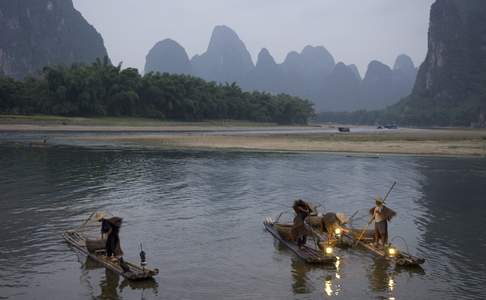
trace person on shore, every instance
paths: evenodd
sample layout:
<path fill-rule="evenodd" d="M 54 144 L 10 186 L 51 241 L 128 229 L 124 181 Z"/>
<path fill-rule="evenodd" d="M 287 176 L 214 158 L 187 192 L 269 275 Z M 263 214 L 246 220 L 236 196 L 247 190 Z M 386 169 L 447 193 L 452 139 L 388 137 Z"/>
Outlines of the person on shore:
<path fill-rule="evenodd" d="M 121 258 L 124 252 L 121 250 L 119 234 L 122 222 L 122 219 L 118 217 L 113 217 L 108 219 L 102 218 L 100 219 L 101 225 L 102 239 L 106 234 L 106 256 L 113 260 L 117 260 Z"/>
<path fill-rule="evenodd" d="M 309 205 L 303 200 L 300 199 L 295 201 L 294 200 L 293 209 L 296 214 L 293 221 L 292 234 L 293 238 L 297 243 L 300 249 L 306 244 L 307 238 L 307 230 L 305 226 L 305 219 L 310 215 L 311 209 Z"/>
<path fill-rule="evenodd" d="M 380 196 L 375 199 L 375 206 L 369 210 L 371 215 L 372 215 L 372 219 L 375 223 L 375 231 L 374 242 L 376 247 L 380 246 L 385 247 L 388 243 L 388 223 L 396 214 L 394 211 L 384 205 L 384 201 Z"/>

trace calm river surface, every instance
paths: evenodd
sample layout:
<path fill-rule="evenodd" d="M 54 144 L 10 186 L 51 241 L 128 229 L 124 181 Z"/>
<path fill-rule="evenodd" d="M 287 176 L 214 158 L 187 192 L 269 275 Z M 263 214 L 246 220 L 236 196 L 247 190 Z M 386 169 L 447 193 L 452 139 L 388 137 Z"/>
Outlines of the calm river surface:
<path fill-rule="evenodd" d="M 29 148 L 24 146 L 0 145 L 0 299 L 452 299 L 486 299 L 486 160 L 478 158 L 434 158 L 387 156 L 378 159 L 324 154 L 291 154 L 153 151 L 70 147 Z M 393 242 L 426 259 L 423 272 L 397 269 L 359 249 L 338 250 L 339 265 L 334 267 L 309 267 L 280 245 L 262 227 L 263 218 L 289 209 L 294 198 L 304 198 L 323 205 L 324 209 L 352 214 L 359 208 L 361 224 L 366 222 L 365 211 L 373 205 L 372 197 L 384 193 L 395 179 L 399 183 L 389 198 L 389 205 L 399 213 L 390 225 L 390 236 L 400 236 Z M 124 218 L 121 236 L 126 258 L 138 262 L 138 244 L 143 241 L 150 265 L 161 269 L 155 282 L 132 284 L 76 254 L 62 239 L 62 231 L 78 226 L 92 211 L 109 211 Z"/>

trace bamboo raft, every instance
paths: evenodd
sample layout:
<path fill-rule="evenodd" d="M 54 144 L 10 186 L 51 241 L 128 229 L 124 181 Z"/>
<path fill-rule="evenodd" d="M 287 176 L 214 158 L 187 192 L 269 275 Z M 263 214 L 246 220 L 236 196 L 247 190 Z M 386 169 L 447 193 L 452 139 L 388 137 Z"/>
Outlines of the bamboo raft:
<path fill-rule="evenodd" d="M 150 279 L 154 276 L 158 274 L 158 269 L 152 269 L 144 267 L 139 266 L 129 262 L 124 261 L 128 267 L 130 271 L 126 272 L 122 269 L 118 261 L 114 262 L 112 261 L 104 255 L 104 251 L 102 252 L 91 252 L 87 250 L 86 243 L 86 237 L 78 232 L 74 230 L 69 230 L 63 233 L 63 237 L 67 242 L 85 255 L 104 266 L 106 268 L 124 277 L 129 280 L 141 280 Z"/>
<path fill-rule="evenodd" d="M 305 245 L 300 249 L 295 242 L 290 241 L 282 235 L 276 227 L 278 225 L 287 227 L 292 225 L 278 224 L 270 218 L 266 218 L 264 222 L 264 226 L 267 231 L 271 233 L 274 237 L 287 247 L 293 252 L 301 259 L 307 263 L 312 264 L 334 264 L 337 260 L 336 256 L 332 255 L 327 255 L 320 251 Z"/>
<path fill-rule="evenodd" d="M 386 251 L 391 248 L 384 249 L 375 247 L 373 241 L 373 230 L 368 230 L 362 235 L 362 230 L 350 228 L 351 229 L 343 229 L 343 238 L 349 239 L 347 240 L 354 245 L 358 245 L 375 255 L 385 258 L 388 261 L 400 267 L 418 267 L 425 262 L 425 259 L 416 257 L 409 254 L 401 250 L 394 246 L 392 247 L 396 252 L 392 255 Z M 358 238 L 361 236 L 361 239 Z"/>

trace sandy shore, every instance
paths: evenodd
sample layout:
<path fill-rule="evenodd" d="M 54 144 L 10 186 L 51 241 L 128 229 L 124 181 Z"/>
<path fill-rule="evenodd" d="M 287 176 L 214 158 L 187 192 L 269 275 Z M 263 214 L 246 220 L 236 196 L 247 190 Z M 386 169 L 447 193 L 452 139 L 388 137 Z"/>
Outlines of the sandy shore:
<path fill-rule="evenodd" d="M 377 134 L 373 133 L 340 134 L 336 133 L 286 134 L 214 135 L 210 134 L 198 135 L 170 135 L 105 136 L 81 137 L 85 140 L 110 141 L 165 148 L 204 149 L 238 150 L 287 151 L 294 152 L 334 152 L 357 153 L 392 154 L 439 155 L 466 156 L 486 156 L 486 132 L 475 132 L 447 130 L 443 131 L 427 130 L 407 130 L 403 132 Z"/>
<path fill-rule="evenodd" d="M 49 132 L 64 133 L 57 141 L 62 144 L 63 139 L 80 145 L 91 143 L 113 145 L 119 144 L 140 147 L 168 149 L 201 149 L 290 152 L 328 152 L 419 155 L 476 156 L 486 156 L 486 130 L 460 129 L 416 129 L 380 130 L 370 127 L 351 127 L 351 133 L 339 133 L 334 126 L 323 125 L 287 127 L 239 122 L 215 122 L 193 123 L 158 122 L 153 123 L 137 120 L 135 126 L 130 125 L 134 120 L 117 119 L 106 121 L 84 119 L 79 122 L 63 123 L 42 120 L 41 122 L 29 119 L 28 123 L 18 119 L 14 122 L 9 122 L 4 119 L 0 124 L 0 132 L 41 132 L 49 137 Z"/>

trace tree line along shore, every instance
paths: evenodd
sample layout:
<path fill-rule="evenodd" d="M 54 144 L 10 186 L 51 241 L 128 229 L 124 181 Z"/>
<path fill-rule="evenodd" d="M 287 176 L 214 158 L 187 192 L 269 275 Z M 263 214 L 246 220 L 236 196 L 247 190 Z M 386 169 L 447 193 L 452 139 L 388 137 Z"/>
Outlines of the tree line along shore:
<path fill-rule="evenodd" d="M 276 95 L 262 92 L 245 92 L 235 84 L 218 84 L 214 82 L 207 82 L 199 78 L 183 75 L 152 73 L 141 76 L 135 68 L 122 69 L 121 65 L 113 66 L 106 57 L 91 64 L 74 64 L 70 66 L 53 66 L 45 67 L 40 74 L 21 80 L 17 80 L 4 76 L 0 76 L 0 114 L 36 114 L 70 116 L 86 116 L 141 117 L 157 119 L 184 121 L 219 120 L 240 120 L 281 124 L 306 124 L 314 114 L 313 104 L 307 100 L 283 94 Z"/>

